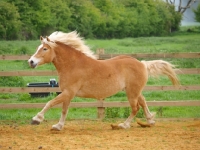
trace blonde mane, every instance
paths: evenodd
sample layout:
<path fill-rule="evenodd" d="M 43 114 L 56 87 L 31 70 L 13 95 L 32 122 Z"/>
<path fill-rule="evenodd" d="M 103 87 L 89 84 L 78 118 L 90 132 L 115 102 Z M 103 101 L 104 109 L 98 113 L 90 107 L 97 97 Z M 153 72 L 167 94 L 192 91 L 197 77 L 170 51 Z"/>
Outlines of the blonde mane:
<path fill-rule="evenodd" d="M 49 46 L 54 47 L 56 46 L 56 42 L 59 42 L 69 46 L 75 49 L 76 50 L 81 52 L 87 56 L 94 59 L 97 59 L 93 52 L 92 52 L 88 46 L 84 44 L 83 37 L 82 39 L 76 31 L 74 31 L 69 33 L 65 33 L 58 31 L 54 32 L 47 38 L 49 38 L 51 42 L 48 42 L 46 39 L 42 42 L 44 42 L 49 45 Z"/>

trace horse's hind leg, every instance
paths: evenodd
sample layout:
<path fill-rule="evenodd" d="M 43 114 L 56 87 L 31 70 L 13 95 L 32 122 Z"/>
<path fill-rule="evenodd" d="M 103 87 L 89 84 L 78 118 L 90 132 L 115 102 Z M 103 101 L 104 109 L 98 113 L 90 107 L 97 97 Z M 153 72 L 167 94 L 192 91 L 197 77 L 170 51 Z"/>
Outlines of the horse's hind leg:
<path fill-rule="evenodd" d="M 132 109 L 132 111 L 130 115 L 126 120 L 124 123 L 120 123 L 118 126 L 125 129 L 130 128 L 130 124 L 133 119 L 137 113 L 140 107 L 139 106 L 137 97 L 133 98 L 128 98 Z"/>
<path fill-rule="evenodd" d="M 139 105 L 142 107 L 147 121 L 149 125 L 150 124 L 155 124 L 155 123 L 154 119 L 153 121 L 155 114 L 151 114 L 146 103 L 145 99 L 143 95 L 140 95 L 138 98 Z"/>

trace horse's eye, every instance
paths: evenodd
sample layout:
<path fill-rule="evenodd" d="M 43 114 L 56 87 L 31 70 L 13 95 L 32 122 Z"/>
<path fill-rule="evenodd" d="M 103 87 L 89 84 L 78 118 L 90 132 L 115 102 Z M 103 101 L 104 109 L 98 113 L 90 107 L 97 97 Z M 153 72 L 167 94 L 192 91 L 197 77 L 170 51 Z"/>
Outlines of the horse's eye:
<path fill-rule="evenodd" d="M 48 50 L 46 49 L 48 48 L 43 48 L 44 51 Z"/>

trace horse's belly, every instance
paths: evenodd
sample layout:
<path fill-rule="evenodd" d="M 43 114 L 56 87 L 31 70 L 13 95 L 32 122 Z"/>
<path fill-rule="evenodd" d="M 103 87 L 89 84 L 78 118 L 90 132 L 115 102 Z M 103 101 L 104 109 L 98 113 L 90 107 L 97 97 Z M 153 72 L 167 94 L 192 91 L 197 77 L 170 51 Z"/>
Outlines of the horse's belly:
<path fill-rule="evenodd" d="M 97 85 L 92 85 L 88 87 L 89 86 L 84 86 L 77 92 L 76 96 L 81 97 L 88 98 L 103 99 L 107 97 L 111 96 L 124 89 L 124 84 L 122 84 L 118 83 L 113 85 L 114 84 L 103 84 L 99 83 L 98 85 L 96 84 Z"/>

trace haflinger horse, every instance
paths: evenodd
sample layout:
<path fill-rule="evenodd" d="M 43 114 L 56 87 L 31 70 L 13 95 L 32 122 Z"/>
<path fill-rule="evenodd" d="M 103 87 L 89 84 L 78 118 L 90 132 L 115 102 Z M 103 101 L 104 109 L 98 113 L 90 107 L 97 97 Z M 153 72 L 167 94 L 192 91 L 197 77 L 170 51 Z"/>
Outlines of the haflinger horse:
<path fill-rule="evenodd" d="M 46 38 L 40 37 L 41 45 L 37 49 L 34 55 L 28 60 L 30 67 L 35 68 L 40 65 L 51 62 L 54 64 L 59 76 L 59 87 L 62 92 L 56 97 L 48 102 L 42 110 L 37 115 L 32 118 L 32 124 L 40 124 L 44 119 L 44 115 L 48 109 L 62 102 L 62 110 L 61 117 L 58 123 L 52 126 L 52 129 L 59 130 L 63 128 L 68 109 L 70 102 L 75 96 L 85 98 L 92 98 L 102 100 L 123 90 L 125 91 L 132 110 L 130 115 L 125 122 L 119 124 L 118 127 L 126 129 L 130 127 L 131 122 L 141 106 L 142 107 L 148 124 L 152 125 L 155 124 L 154 118 L 154 114 L 149 112 L 149 110 L 142 92 L 148 80 L 149 76 L 167 75 L 174 85 L 179 85 L 179 81 L 175 72 L 175 67 L 170 63 L 162 60 L 144 61 L 138 61 L 137 59 L 124 55 L 105 60 L 98 60 L 88 46 L 84 44 L 84 40 L 79 35 L 76 31 L 65 33 L 56 31 Z"/>

